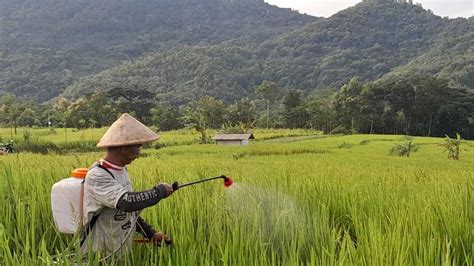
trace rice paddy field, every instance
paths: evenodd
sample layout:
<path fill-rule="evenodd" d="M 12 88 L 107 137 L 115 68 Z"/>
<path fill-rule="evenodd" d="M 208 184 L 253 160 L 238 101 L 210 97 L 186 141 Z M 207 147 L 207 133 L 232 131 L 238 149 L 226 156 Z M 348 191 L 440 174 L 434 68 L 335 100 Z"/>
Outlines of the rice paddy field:
<path fill-rule="evenodd" d="M 17 128 L 17 134 L 14 134 L 14 130 L 9 128 L 0 128 L 0 143 L 5 143 L 12 140 L 16 143 L 24 143 L 27 135 L 29 144 L 53 144 L 61 146 L 76 146 L 80 147 L 86 145 L 94 147 L 103 134 L 106 132 L 107 128 L 97 128 L 83 129 L 79 130 L 70 128 L 54 128 L 50 129 L 46 128 Z M 199 133 L 193 130 L 185 129 L 170 131 L 160 133 L 161 138 L 157 143 L 161 146 L 173 146 L 195 144 L 199 144 Z M 257 135 L 259 140 L 287 137 L 306 136 L 311 136 L 320 133 L 310 130 L 268 129 L 258 129 L 253 132 Z M 215 132 L 215 130 L 208 130 L 207 135 L 211 137 Z"/>
<path fill-rule="evenodd" d="M 144 265 L 474 265 L 474 141 L 463 141 L 459 161 L 449 160 L 442 147 L 438 146 L 442 138 L 413 138 L 419 149 L 408 157 L 390 155 L 391 148 L 402 141 L 403 136 L 372 135 L 328 136 L 302 131 L 256 131 L 257 140 L 247 147 L 207 145 L 196 144 L 197 135 L 189 132 L 162 133 L 162 141 L 177 142 L 169 147 L 145 149 L 140 157 L 128 167 L 135 190 L 147 189 L 161 182 L 183 182 L 225 174 L 234 178 L 234 186 L 224 189 L 221 182 L 206 183 L 181 189 L 155 206 L 144 210 L 141 215 L 157 229 L 170 234 L 174 241 L 173 247 L 155 247 L 148 244 L 135 244 L 132 252 L 111 264 Z M 79 256 L 67 256 L 76 250 L 64 251 L 74 242 L 71 237 L 59 234 L 55 229 L 50 206 L 50 192 L 52 184 L 66 177 L 77 167 L 87 167 L 102 156 L 102 152 L 47 154 L 21 153 L 0 156 L 0 265 L 52 265 L 54 256 L 59 255 L 59 263 L 67 265 L 81 262 Z M 92 265 L 99 264 L 100 255 L 84 259 Z M 102 134 L 86 132 L 91 134 L 90 141 L 96 141 Z M 44 135 L 49 141 L 60 142 L 59 137 Z"/>

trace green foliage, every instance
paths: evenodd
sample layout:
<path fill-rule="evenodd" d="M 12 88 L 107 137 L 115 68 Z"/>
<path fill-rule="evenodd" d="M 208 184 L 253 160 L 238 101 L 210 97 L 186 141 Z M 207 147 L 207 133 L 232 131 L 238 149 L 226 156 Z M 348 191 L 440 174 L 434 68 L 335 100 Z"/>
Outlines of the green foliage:
<path fill-rule="evenodd" d="M 258 86 L 254 87 L 254 90 L 257 95 L 261 97 L 261 99 L 265 102 L 266 106 L 266 122 L 265 124 L 267 129 L 269 128 L 271 119 L 273 121 L 271 117 L 269 116 L 274 112 L 271 112 L 270 108 L 274 106 L 275 102 L 280 98 L 280 90 L 277 85 L 276 83 L 269 81 L 265 80 Z"/>
<path fill-rule="evenodd" d="M 332 100 L 327 96 L 321 96 L 317 95 L 312 97 L 307 98 L 304 102 L 308 115 L 307 126 L 310 128 L 323 131 L 325 133 L 329 133 L 333 130 L 335 122 L 336 111 L 332 105 Z"/>
<path fill-rule="evenodd" d="M 340 118 L 348 120 L 349 121 L 341 121 L 340 124 L 343 124 L 347 127 L 351 127 L 351 133 L 355 133 L 358 132 L 359 125 L 361 117 L 362 109 L 364 105 L 362 97 L 362 92 L 366 90 L 365 85 L 358 80 L 358 78 L 352 78 L 349 83 L 345 85 L 335 94 L 333 102 L 334 103 L 334 107 L 337 111 Z"/>
<path fill-rule="evenodd" d="M 31 134 L 29 129 L 25 129 L 23 133 L 23 138 L 24 142 L 29 143 L 31 138 Z"/>
<path fill-rule="evenodd" d="M 217 99 L 211 96 L 205 96 L 199 100 L 196 106 L 196 112 L 201 113 L 205 121 L 206 126 L 210 128 L 218 128 L 224 123 L 225 115 L 225 106 L 223 101 Z"/>
<path fill-rule="evenodd" d="M 235 125 L 239 125 L 240 129 L 241 127 L 244 132 L 249 132 L 255 125 L 258 119 L 258 117 L 255 102 L 250 100 L 249 98 L 244 98 L 239 101 L 237 101 L 226 109 L 228 123 Z"/>
<path fill-rule="evenodd" d="M 151 110 L 157 103 L 155 94 L 148 91 L 136 88 L 132 89 L 119 88 L 115 88 L 106 92 L 91 93 L 61 108 L 60 110 L 68 110 L 63 118 L 67 126 L 79 128 L 92 127 L 100 127 L 110 125 L 118 117 L 123 113 L 129 113 L 144 123 L 151 124 L 152 117 Z"/>
<path fill-rule="evenodd" d="M 209 136 L 207 136 L 206 130 L 209 128 L 219 128 L 224 122 L 224 103 L 210 96 L 205 96 L 199 100 L 196 104 L 193 104 L 187 107 L 185 114 L 182 118 L 185 125 L 189 128 L 193 128 L 201 134 L 201 144 L 205 144 L 210 142 L 211 140 Z"/>
<path fill-rule="evenodd" d="M 180 109 L 172 106 L 166 103 L 160 103 L 155 106 L 149 111 L 152 116 L 152 124 L 157 126 L 161 130 L 166 131 L 179 129 L 184 127 L 184 126 L 181 120 L 182 114 Z"/>
<path fill-rule="evenodd" d="M 337 135 L 335 134 L 340 134 L 344 135 L 351 134 L 351 131 L 346 128 L 343 125 L 339 125 L 337 126 L 330 131 L 330 134 Z"/>
<path fill-rule="evenodd" d="M 441 146 L 445 148 L 448 153 L 448 158 L 451 159 L 455 160 L 459 160 L 460 152 L 461 138 L 460 134 L 456 134 L 456 138 L 455 139 L 451 139 L 447 134 L 443 143 L 439 144 Z"/>
<path fill-rule="evenodd" d="M 241 125 L 243 124 L 238 125 L 234 124 L 228 122 L 223 124 L 221 130 L 219 130 L 219 133 L 232 134 L 242 134 L 247 133 L 247 132 L 243 126 Z"/>
<path fill-rule="evenodd" d="M 175 107 L 164 101 L 158 100 L 157 95 L 145 90 L 117 88 L 108 92 L 91 93 L 74 101 L 70 101 L 63 97 L 58 98 L 53 105 L 34 105 L 29 102 L 17 100 L 12 95 L 6 95 L 0 108 L 0 112 L 4 114 L 3 125 L 11 127 L 10 137 L 16 136 L 16 126 L 49 126 L 53 131 L 55 126 L 81 128 L 110 126 L 121 113 L 128 112 L 146 124 L 158 126 L 162 130 L 171 130 L 185 127 L 192 128 L 205 135 L 208 128 L 217 129 L 226 124 L 239 127 L 248 133 L 252 128 L 270 125 L 276 127 L 313 129 L 335 134 L 373 133 L 392 134 L 406 133 L 423 136 L 439 136 L 460 132 L 468 139 L 474 138 L 474 92 L 461 88 L 451 87 L 447 80 L 417 75 L 404 77 L 384 82 L 362 83 L 356 77 L 334 94 L 329 93 L 306 95 L 297 90 L 289 90 L 283 99 L 274 101 L 270 106 L 268 101 L 251 100 L 246 97 L 227 106 L 224 101 L 206 95 L 195 103 L 191 103 L 184 107 Z M 204 136 L 202 141 L 206 143 L 210 137 Z"/>
<path fill-rule="evenodd" d="M 418 150 L 420 146 L 415 144 L 414 143 L 414 139 L 410 137 L 406 136 L 405 137 L 403 141 L 403 142 L 398 144 L 391 148 L 390 154 L 394 155 L 410 157 L 410 154 L 417 151 Z"/>
<path fill-rule="evenodd" d="M 280 97 L 280 92 L 278 87 L 276 83 L 266 80 L 264 80 L 260 85 L 255 87 L 254 90 L 257 95 L 258 95 L 269 104 L 271 105 L 275 103 Z"/>
<path fill-rule="evenodd" d="M 442 136 L 446 133 L 453 134 L 460 132 L 469 138 L 474 138 L 474 128 L 470 120 L 474 113 L 474 93 L 462 88 L 451 87 L 446 79 L 438 79 L 426 76 L 415 75 L 398 78 L 390 81 L 365 84 L 360 83 L 357 79 L 353 79 L 336 93 L 333 100 L 337 124 L 346 128 L 352 128 L 351 132 L 372 133 L 388 133 L 397 134 L 401 133 L 428 136 Z"/>
<path fill-rule="evenodd" d="M 303 96 L 301 92 L 294 90 L 289 90 L 285 96 L 283 100 L 283 104 L 284 108 L 282 112 L 283 120 L 283 127 L 288 128 L 306 128 L 309 116 L 309 115 L 305 105 L 303 103 Z"/>
<path fill-rule="evenodd" d="M 340 148 L 338 149 L 348 149 L 352 148 L 352 145 L 353 144 L 344 142 L 336 147 Z"/>

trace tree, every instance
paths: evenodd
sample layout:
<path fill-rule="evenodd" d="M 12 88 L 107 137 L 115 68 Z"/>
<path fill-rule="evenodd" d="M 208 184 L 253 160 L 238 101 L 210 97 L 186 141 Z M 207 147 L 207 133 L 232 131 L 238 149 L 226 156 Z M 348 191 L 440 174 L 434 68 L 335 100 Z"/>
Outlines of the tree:
<path fill-rule="evenodd" d="M 227 108 L 228 122 L 233 125 L 239 125 L 243 128 L 246 133 L 250 132 L 250 130 L 255 124 L 258 118 L 256 110 L 256 107 L 254 102 L 247 98 L 244 98 L 231 105 Z"/>
<path fill-rule="evenodd" d="M 64 127 L 65 131 L 65 138 L 67 144 L 68 138 L 67 131 L 69 124 L 72 112 L 71 111 L 71 102 L 64 97 L 60 97 L 53 106 L 54 111 L 56 120 L 59 124 L 60 126 Z"/>
<path fill-rule="evenodd" d="M 345 85 L 335 94 L 333 102 L 337 113 L 340 119 L 342 124 L 346 124 L 349 119 L 352 134 L 358 132 L 359 123 L 361 114 L 363 109 L 363 103 L 361 95 L 362 91 L 364 90 L 366 85 L 360 82 L 359 82 L 358 78 L 353 78 Z"/>
<path fill-rule="evenodd" d="M 415 94 L 414 105 L 414 113 L 413 118 L 415 119 L 414 124 L 415 128 L 411 131 L 421 135 L 431 136 L 433 129 L 433 121 L 440 106 L 444 106 L 450 99 L 451 88 L 448 85 L 448 80 L 438 79 L 432 77 L 420 76 L 415 76 L 409 80 L 414 89 Z"/>
<path fill-rule="evenodd" d="M 210 96 L 204 96 L 196 104 L 192 104 L 185 109 L 184 115 L 182 119 L 187 127 L 192 128 L 199 132 L 201 135 L 201 145 L 209 142 L 206 132 L 207 128 L 217 128 L 223 125 L 224 117 L 224 103 Z"/>
<path fill-rule="evenodd" d="M 128 113 L 133 114 L 137 119 L 145 124 L 151 124 L 151 110 L 157 103 L 156 95 L 148 90 L 141 89 L 136 86 L 133 89 L 118 87 L 112 89 L 107 92 L 106 96 L 109 102 L 113 104 L 114 108 L 118 114 L 124 113 Z"/>
<path fill-rule="evenodd" d="M 211 96 L 203 96 L 198 102 L 196 107 L 196 111 L 203 114 L 205 120 L 208 127 L 216 129 L 221 127 L 224 122 L 225 116 L 225 106 L 222 100 L 218 100 Z"/>
<path fill-rule="evenodd" d="M 36 121 L 36 117 L 37 113 L 34 106 L 31 102 L 24 102 L 21 104 L 20 113 L 18 119 L 18 124 L 21 126 L 26 126 L 30 127 L 34 125 Z"/>
<path fill-rule="evenodd" d="M 460 88 L 464 88 L 472 90 L 474 90 L 474 65 L 472 64 L 468 64 L 470 65 L 467 65 L 460 71 L 454 75 L 453 80 L 455 87 Z"/>
<path fill-rule="evenodd" d="M 167 103 L 161 103 L 156 106 L 150 110 L 150 114 L 152 115 L 151 119 L 153 124 L 158 126 L 160 130 L 166 131 L 171 130 L 182 128 L 184 126 L 180 118 L 183 116 L 179 108 L 171 106 Z"/>
<path fill-rule="evenodd" d="M 398 80 L 393 83 L 388 85 L 389 91 L 387 97 L 393 109 L 397 112 L 403 113 L 404 121 L 404 126 L 403 130 L 406 135 L 409 135 L 412 122 L 413 115 L 415 111 L 416 90 L 413 86 L 409 80 Z"/>
<path fill-rule="evenodd" d="M 54 121 L 57 126 L 67 128 L 71 112 L 70 108 L 72 104 L 69 100 L 64 97 L 59 97 L 52 107 L 54 112 Z"/>
<path fill-rule="evenodd" d="M 279 90 L 276 83 L 270 81 L 264 80 L 260 85 L 254 88 L 255 93 L 261 97 L 264 100 L 266 104 L 266 126 L 267 130 L 269 128 L 270 112 L 270 106 L 274 104 L 280 97 L 279 94 Z"/>
<path fill-rule="evenodd" d="M 335 113 L 332 105 L 331 104 L 331 99 L 325 98 L 313 97 L 308 99 L 305 103 L 306 109 L 308 113 L 308 123 L 311 128 L 323 131 L 325 133 L 329 133 L 333 128 L 335 117 Z"/>
<path fill-rule="evenodd" d="M 289 90 L 286 95 L 283 101 L 284 109 L 282 113 L 285 127 L 294 128 L 304 128 L 306 125 L 309 116 L 304 105 L 302 100 L 302 96 L 301 92 L 294 90 Z"/>
<path fill-rule="evenodd" d="M 381 115 L 385 109 L 384 103 L 378 96 L 376 90 L 372 84 L 369 84 L 362 89 L 361 93 L 360 98 L 362 106 L 361 107 L 361 119 L 362 119 L 360 127 L 365 126 L 362 130 L 363 133 L 373 134 L 375 130 L 376 124 L 381 121 Z M 366 127 L 368 123 L 368 128 Z"/>
<path fill-rule="evenodd" d="M 186 127 L 191 128 L 195 130 L 199 133 L 200 133 L 200 142 L 201 144 L 205 144 L 209 141 L 207 137 L 206 131 L 208 127 L 206 121 L 205 115 L 197 110 L 192 108 L 193 107 L 187 107 L 184 112 L 184 116 L 182 117 L 183 123 L 184 123 Z"/>
<path fill-rule="evenodd" d="M 67 121 L 69 126 L 77 128 L 98 127 L 108 126 L 114 122 L 121 113 L 117 109 L 115 104 L 111 98 L 105 92 L 98 92 L 85 95 L 85 96 L 78 99 L 70 104 L 69 109 L 70 113 Z M 130 115 L 135 115 L 132 111 Z"/>
<path fill-rule="evenodd" d="M 5 94 L 2 98 L 1 102 L 2 108 L 4 115 L 4 123 L 10 126 L 11 130 L 11 138 L 13 138 L 13 130 L 15 135 L 17 134 L 17 129 L 18 119 L 21 113 L 18 103 L 16 100 L 15 96 L 11 94 Z"/>

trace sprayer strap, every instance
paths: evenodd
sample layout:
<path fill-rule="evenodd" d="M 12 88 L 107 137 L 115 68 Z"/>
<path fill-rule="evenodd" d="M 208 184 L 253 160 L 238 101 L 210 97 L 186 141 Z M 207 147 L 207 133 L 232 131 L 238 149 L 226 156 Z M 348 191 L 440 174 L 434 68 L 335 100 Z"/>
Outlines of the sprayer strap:
<path fill-rule="evenodd" d="M 96 222 L 100 214 L 102 209 L 101 209 L 93 216 L 91 220 L 88 224 L 84 229 L 81 239 L 80 246 L 82 246 L 86 240 L 88 235 L 92 229 Z M 104 170 L 111 175 L 114 180 L 115 178 L 111 171 L 110 171 L 99 163 L 96 164 L 96 165 L 91 168 L 98 167 Z M 85 181 L 84 179 L 83 184 Z"/>

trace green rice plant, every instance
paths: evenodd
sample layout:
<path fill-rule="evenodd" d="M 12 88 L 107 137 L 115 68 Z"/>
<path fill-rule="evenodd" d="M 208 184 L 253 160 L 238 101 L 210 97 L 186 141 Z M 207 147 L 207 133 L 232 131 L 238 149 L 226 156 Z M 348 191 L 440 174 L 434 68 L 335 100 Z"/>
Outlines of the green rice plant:
<path fill-rule="evenodd" d="M 144 150 L 144 155 L 127 167 L 135 190 L 142 190 L 162 182 L 185 182 L 205 177 L 227 174 L 234 178 L 235 185 L 225 190 L 219 182 L 198 185 L 182 189 L 157 205 L 142 212 L 143 217 L 158 230 L 169 233 L 175 239 L 173 248 L 161 248 L 143 244 L 135 244 L 132 251 L 120 259 L 109 263 L 113 265 L 474 265 L 473 229 L 474 153 L 470 150 L 463 153 L 463 160 L 454 164 L 437 151 L 440 138 L 417 138 L 416 142 L 426 143 L 409 161 L 390 155 L 386 152 L 401 136 L 351 135 L 280 143 L 253 142 L 247 147 L 191 144 Z M 0 265 L 52 265 L 53 257 L 58 255 L 65 265 L 79 264 L 82 258 L 91 265 L 100 265 L 101 253 L 84 258 L 70 255 L 78 249 L 73 244 L 71 252 L 67 250 L 73 241 L 71 237 L 59 234 L 55 229 L 50 206 L 50 190 L 54 183 L 68 176 L 73 168 L 90 166 L 102 156 L 102 152 L 51 154 L 46 155 L 23 152 L 12 156 L 0 156 Z M 370 145 L 353 145 L 351 149 L 336 148 L 341 143 L 359 143 L 365 139 L 371 140 Z M 172 133 L 185 139 L 194 138 L 193 133 Z M 242 153 L 249 154 L 237 160 L 233 157 Z M 392 141 L 377 141 L 384 138 Z"/>

